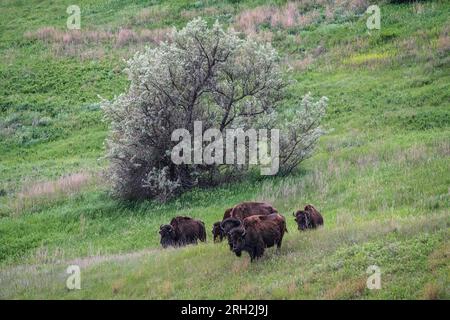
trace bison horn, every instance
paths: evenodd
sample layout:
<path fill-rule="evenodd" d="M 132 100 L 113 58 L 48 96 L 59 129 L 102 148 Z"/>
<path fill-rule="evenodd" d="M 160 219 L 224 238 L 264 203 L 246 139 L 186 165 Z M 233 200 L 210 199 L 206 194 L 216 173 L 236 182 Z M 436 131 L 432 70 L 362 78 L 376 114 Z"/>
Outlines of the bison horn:
<path fill-rule="evenodd" d="M 294 212 L 291 214 L 295 217 L 296 217 L 295 212 Z"/>

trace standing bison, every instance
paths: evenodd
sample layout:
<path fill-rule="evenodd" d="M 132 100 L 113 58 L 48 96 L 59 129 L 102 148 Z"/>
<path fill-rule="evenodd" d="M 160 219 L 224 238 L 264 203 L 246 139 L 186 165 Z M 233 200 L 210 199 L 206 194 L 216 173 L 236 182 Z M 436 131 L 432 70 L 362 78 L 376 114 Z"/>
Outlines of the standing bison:
<path fill-rule="evenodd" d="M 230 208 L 225 211 L 222 221 L 215 222 L 213 225 L 212 233 L 213 235 L 214 242 L 221 242 L 226 235 L 224 231 L 220 226 L 221 222 L 226 219 L 230 217 L 231 212 L 233 208 Z"/>
<path fill-rule="evenodd" d="M 226 235 L 228 239 L 228 243 L 231 251 L 232 249 L 232 245 L 229 233 L 230 230 L 240 225 L 243 220 L 248 217 L 255 215 L 269 215 L 278 212 L 272 205 L 264 202 L 242 202 L 231 209 L 229 213 L 229 217 L 223 220 L 220 224 L 220 229 L 223 235 L 222 239 Z"/>
<path fill-rule="evenodd" d="M 213 224 L 212 233 L 214 242 L 221 242 L 225 236 L 225 235 L 224 231 L 220 228 L 221 221 L 218 221 Z"/>
<path fill-rule="evenodd" d="M 281 246 L 284 234 L 287 231 L 285 218 L 281 215 L 277 213 L 267 215 L 256 215 L 245 218 L 239 226 L 235 227 L 229 231 L 229 237 L 232 247 L 232 251 L 239 257 L 243 251 L 249 252 L 251 262 L 263 256 L 265 249 L 276 245 L 278 251 Z"/>
<path fill-rule="evenodd" d="M 171 220 L 170 224 L 162 225 L 160 227 L 160 232 L 161 238 L 160 242 L 164 249 L 170 246 L 183 246 L 189 244 L 197 244 L 198 240 L 205 242 L 206 240 L 206 233 L 204 224 L 202 221 L 183 216 L 177 216 Z"/>
<path fill-rule="evenodd" d="M 236 221 L 242 221 L 246 218 L 255 215 L 269 215 L 273 213 L 277 213 L 277 210 L 269 204 L 264 202 L 243 202 L 230 209 L 228 209 L 225 213 L 223 221 L 219 224 L 222 230 L 226 235 L 231 229 L 231 228 L 236 227 Z"/>
<path fill-rule="evenodd" d="M 314 229 L 318 227 L 319 226 L 323 225 L 323 218 L 321 214 L 311 205 L 306 205 L 304 209 L 305 210 L 300 210 L 295 213 L 296 214 L 292 213 L 298 226 L 298 230 Z"/>
<path fill-rule="evenodd" d="M 241 221 L 247 217 L 254 215 L 267 215 L 278 212 L 277 210 L 269 204 L 264 202 L 242 202 L 234 207 L 226 210 L 223 217 L 222 221 L 219 221 L 213 224 L 212 233 L 215 241 L 222 241 L 223 239 L 231 229 L 231 228 L 236 226 L 235 221 L 236 220 Z M 233 222 L 224 222 L 231 217 L 235 219 Z"/>
<path fill-rule="evenodd" d="M 243 220 L 248 217 L 254 215 L 267 215 L 278 212 L 273 206 L 268 203 L 264 202 L 243 202 L 233 207 L 230 213 L 230 217 L 236 218 L 240 220 Z"/>

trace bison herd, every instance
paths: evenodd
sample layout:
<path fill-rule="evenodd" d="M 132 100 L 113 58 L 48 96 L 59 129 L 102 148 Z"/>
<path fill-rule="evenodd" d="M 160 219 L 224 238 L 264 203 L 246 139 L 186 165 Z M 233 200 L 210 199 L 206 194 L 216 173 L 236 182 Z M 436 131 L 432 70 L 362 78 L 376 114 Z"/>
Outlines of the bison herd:
<path fill-rule="evenodd" d="M 286 219 L 270 204 L 263 202 L 244 202 L 226 210 L 221 221 L 214 223 L 212 230 L 214 242 L 220 242 L 226 237 L 230 250 L 240 257 L 243 251 L 248 253 L 252 261 L 263 256 L 265 249 L 276 245 L 278 251 L 281 246 L 284 234 L 288 231 L 286 225 Z M 183 216 L 177 216 L 171 220 L 170 224 L 160 226 L 161 245 L 165 248 L 169 246 L 183 246 L 189 244 L 195 244 L 199 241 L 206 242 L 206 232 L 204 223 L 199 220 Z M 306 205 L 304 209 L 300 210 L 293 214 L 299 230 L 313 229 L 323 225 L 323 216 L 311 205 Z"/>

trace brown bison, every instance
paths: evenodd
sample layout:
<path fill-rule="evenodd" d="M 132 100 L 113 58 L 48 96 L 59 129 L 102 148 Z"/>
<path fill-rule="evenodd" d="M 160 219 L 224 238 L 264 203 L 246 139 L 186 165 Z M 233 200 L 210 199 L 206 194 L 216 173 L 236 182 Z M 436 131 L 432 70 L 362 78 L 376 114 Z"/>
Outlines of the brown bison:
<path fill-rule="evenodd" d="M 225 234 L 221 228 L 220 227 L 221 221 L 218 221 L 213 224 L 212 233 L 214 242 L 221 242 L 225 236 Z"/>
<path fill-rule="evenodd" d="M 212 231 L 214 242 L 221 242 L 226 235 L 224 231 L 222 230 L 220 226 L 221 222 L 226 219 L 230 217 L 230 214 L 233 208 L 230 208 L 225 211 L 222 221 L 219 221 L 214 223 Z"/>
<path fill-rule="evenodd" d="M 228 243 L 231 251 L 232 249 L 232 245 L 229 233 L 230 230 L 240 225 L 241 221 L 248 217 L 256 215 L 269 215 L 273 213 L 277 213 L 277 210 L 269 204 L 264 202 L 243 202 L 233 207 L 229 213 L 230 217 L 223 220 L 220 224 L 220 228 L 223 235 L 222 239 L 226 235 L 228 239 Z"/>
<path fill-rule="evenodd" d="M 302 230 L 318 228 L 316 227 L 323 225 L 323 218 L 321 214 L 316 210 L 314 206 L 308 204 L 308 205 L 305 206 L 304 210 L 300 210 L 295 213 L 293 213 L 293 215 L 298 226 L 298 230 Z"/>
<path fill-rule="evenodd" d="M 276 213 L 277 214 L 272 214 L 265 216 L 256 216 L 261 220 L 270 220 L 275 222 L 278 226 L 280 230 L 281 236 L 282 239 L 283 237 L 285 232 L 288 233 L 287 227 L 286 224 L 286 220 L 284 216 L 280 214 Z M 279 244 L 280 244 L 281 247 L 281 241 Z"/>
<path fill-rule="evenodd" d="M 239 219 L 239 220 L 243 220 L 248 217 L 254 215 L 268 215 L 273 213 L 277 213 L 277 210 L 271 205 L 267 203 L 263 202 L 243 202 L 233 207 L 230 213 L 231 217 Z"/>
<path fill-rule="evenodd" d="M 221 231 L 227 238 L 230 250 L 232 250 L 232 244 L 230 236 L 230 233 L 231 229 L 235 228 L 241 225 L 242 223 L 242 221 L 236 218 L 233 218 L 231 217 L 224 220 L 220 223 L 220 227 Z"/>
<path fill-rule="evenodd" d="M 189 244 L 197 244 L 198 239 L 199 240 L 205 243 L 206 239 L 206 233 L 204 224 L 202 221 L 183 216 L 177 216 L 171 220 L 170 224 L 162 225 L 160 227 L 160 232 L 161 238 L 160 242 L 163 247 L 166 248 L 169 246 L 183 246 Z"/>
<path fill-rule="evenodd" d="M 230 209 L 226 211 L 223 219 L 220 225 L 221 229 L 227 234 L 232 228 L 236 227 L 236 220 L 242 221 L 246 218 L 250 216 L 257 215 L 269 215 L 273 213 L 277 213 L 277 210 L 267 203 L 263 202 L 243 202 Z"/>
<path fill-rule="evenodd" d="M 248 252 L 252 261 L 259 258 L 263 255 L 266 248 L 276 245 L 278 250 L 280 249 L 285 231 L 287 233 L 285 218 L 281 215 L 277 213 L 263 216 L 261 215 L 255 215 L 247 218 L 238 226 L 230 230 L 229 234 L 233 252 L 239 257 L 243 251 Z"/>

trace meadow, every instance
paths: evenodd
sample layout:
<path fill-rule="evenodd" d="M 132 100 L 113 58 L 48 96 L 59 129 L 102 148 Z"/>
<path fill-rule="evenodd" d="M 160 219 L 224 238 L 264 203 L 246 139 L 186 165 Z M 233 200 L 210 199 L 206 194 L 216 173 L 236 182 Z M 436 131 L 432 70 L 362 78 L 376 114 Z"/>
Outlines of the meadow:
<path fill-rule="evenodd" d="M 128 0 L 77 1 L 81 11 L 81 31 L 69 32 L 66 27 L 68 1 L 7 1 L 0 3 L 0 81 L 0 299 L 138 298 L 146 299 L 450 299 L 450 54 L 450 4 L 446 1 L 424 1 L 401 4 L 381 0 L 381 30 L 369 30 L 366 26 L 368 2 L 355 0 L 286 2 L 282 1 L 158 1 Z M 110 99 L 127 89 L 128 81 L 123 71 L 125 60 L 146 45 L 153 46 L 170 37 L 168 31 L 172 27 L 180 28 L 198 15 L 231 26 L 249 36 L 270 42 L 281 54 L 285 68 L 297 81 L 288 94 L 294 97 L 310 92 L 316 97 L 328 96 L 329 105 L 323 126 L 326 131 L 313 156 L 302 163 L 297 171 L 287 177 L 248 176 L 242 181 L 208 189 L 196 189 L 164 204 L 152 201 L 124 202 L 112 197 L 103 173 L 107 165 L 103 142 L 109 130 L 99 106 L 100 97 Z M 268 200 L 287 218 L 289 231 L 279 255 L 270 249 L 261 261 L 251 264 L 247 255 L 237 259 L 228 249 L 226 243 L 213 244 L 210 231 L 213 223 L 221 218 L 226 208 L 245 200 Z M 176 215 L 189 215 L 203 220 L 207 226 L 208 243 L 163 251 L 159 244 L 158 228 Z M 325 224 L 322 229 L 299 233 L 291 213 L 311 202 L 323 213 Z M 66 290 L 66 267 L 73 264 L 81 267 L 81 290 Z M 367 268 L 375 264 L 381 269 L 382 289 L 370 291 L 366 286 Z M 285 108 L 295 108 L 288 98 Z"/>

